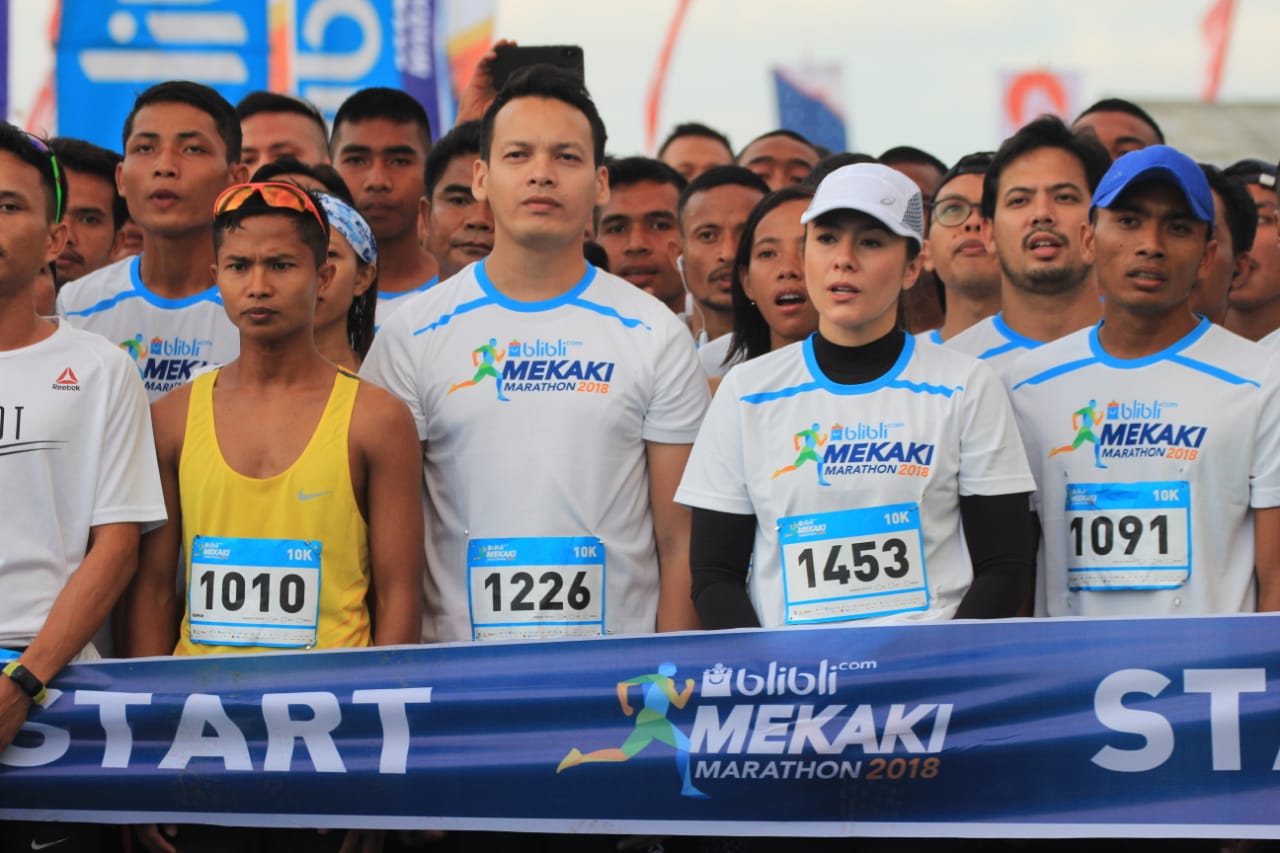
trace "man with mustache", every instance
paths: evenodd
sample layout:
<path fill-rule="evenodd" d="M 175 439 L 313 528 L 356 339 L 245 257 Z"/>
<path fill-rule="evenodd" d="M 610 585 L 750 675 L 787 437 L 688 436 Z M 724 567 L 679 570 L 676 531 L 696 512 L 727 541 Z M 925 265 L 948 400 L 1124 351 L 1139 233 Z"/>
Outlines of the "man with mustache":
<path fill-rule="evenodd" d="M 984 178 L 982 202 L 983 239 L 994 251 L 1001 267 L 1001 311 L 948 340 L 945 345 L 987 361 L 1000 371 L 1025 351 L 1096 322 L 1101 314 L 1101 305 L 1090 275 L 1090 264 L 1082 256 L 1081 235 L 1087 221 L 1091 194 L 1110 164 L 1106 153 L 1096 141 L 1074 135 L 1058 118 L 1044 116 L 1024 126 L 999 147 Z"/>
<path fill-rule="evenodd" d="M 675 264 L 681 243 L 677 217 L 678 199 L 687 182 L 679 173 L 661 161 L 643 157 L 630 157 L 609 161 L 608 168 L 610 199 L 599 208 L 596 241 L 607 252 L 611 271 L 659 299 L 677 315 L 687 311 L 685 287 Z"/>
<path fill-rule="evenodd" d="M 752 209 L 770 190 L 764 179 L 742 166 L 713 167 L 690 183 L 681 194 L 678 205 L 682 250 L 679 260 L 685 284 L 693 298 L 693 311 L 689 323 L 700 350 L 699 356 L 708 377 L 722 376 L 727 369 L 721 365 L 727 353 L 733 326 L 731 276 L 738 242 Z"/>

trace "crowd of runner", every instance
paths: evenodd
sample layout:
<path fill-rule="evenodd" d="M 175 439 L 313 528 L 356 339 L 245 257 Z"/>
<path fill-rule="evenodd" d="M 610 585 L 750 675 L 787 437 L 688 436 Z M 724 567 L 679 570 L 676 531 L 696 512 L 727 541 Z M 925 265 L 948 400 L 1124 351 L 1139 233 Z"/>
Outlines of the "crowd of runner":
<path fill-rule="evenodd" d="M 1280 269 L 1275 160 L 1196 164 L 1135 103 L 1109 98 L 1069 123 L 1041 116 L 995 147 L 946 164 L 915 146 L 870 155 L 823 150 L 789 129 L 768 131 L 740 148 L 702 123 L 677 125 L 655 157 L 610 155 L 604 124 L 578 76 L 546 66 L 527 68 L 494 92 L 488 56 L 477 69 L 454 127 L 434 142 L 424 109 L 403 91 L 377 88 L 352 94 L 329 125 L 310 103 L 262 91 L 233 106 L 206 85 L 164 82 L 140 94 L 122 129 L 122 155 L 73 138 L 42 139 L 0 124 L 0 751 L 66 663 L 114 657 L 605 636 L 702 629 L 877 624 L 1024 616 L 1172 616 L 1280 610 Z M 156 825 L 135 830 L 147 850 L 486 848 L 491 840 Z M 60 825 L 61 851 L 113 849 L 119 829 Z M 0 823 L 0 849 L 43 849 L 49 826 Z M 548 849 L 613 849 L 614 839 L 548 840 Z M 560 766 L 621 758 L 576 753 Z M 533 850 L 539 842 L 510 837 L 498 846 Z"/>

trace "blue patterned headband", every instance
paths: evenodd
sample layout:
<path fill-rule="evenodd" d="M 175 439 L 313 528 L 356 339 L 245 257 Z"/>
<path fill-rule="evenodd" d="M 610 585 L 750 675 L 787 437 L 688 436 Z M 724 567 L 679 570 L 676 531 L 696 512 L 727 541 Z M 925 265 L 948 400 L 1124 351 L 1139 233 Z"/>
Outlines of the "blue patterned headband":
<path fill-rule="evenodd" d="M 337 229 L 353 248 L 359 258 L 367 264 L 377 263 L 376 242 L 370 228 L 364 218 L 353 208 L 337 197 L 326 193 L 316 193 L 315 196 L 324 208 L 332 227 Z"/>

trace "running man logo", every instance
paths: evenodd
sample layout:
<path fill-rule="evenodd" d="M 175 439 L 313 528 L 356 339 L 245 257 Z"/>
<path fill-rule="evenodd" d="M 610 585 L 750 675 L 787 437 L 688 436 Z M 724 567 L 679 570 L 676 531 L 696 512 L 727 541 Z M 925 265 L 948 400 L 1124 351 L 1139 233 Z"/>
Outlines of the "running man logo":
<path fill-rule="evenodd" d="M 461 389 L 478 385 L 491 377 L 494 381 L 497 399 L 508 403 L 510 392 L 582 392 L 603 395 L 608 393 L 615 366 L 614 362 L 570 358 L 569 353 L 572 348 L 584 346 L 581 341 L 560 339 L 550 340 L 510 340 L 506 347 L 500 347 L 496 338 L 492 338 L 472 351 L 471 359 L 475 372 L 471 379 L 452 384 L 449 390 L 450 394 Z"/>
<path fill-rule="evenodd" d="M 825 479 L 823 472 L 823 462 L 819 457 L 817 451 L 829 440 L 829 435 L 819 431 L 819 424 L 815 422 L 810 428 L 801 430 L 793 435 L 793 447 L 798 454 L 792 464 L 778 469 L 773 472 L 771 479 L 776 479 L 783 474 L 799 470 L 807 462 L 813 461 L 816 472 L 818 485 L 826 487 L 832 484 Z"/>
<path fill-rule="evenodd" d="M 487 344 L 483 344 L 472 351 L 472 365 L 478 369 L 471 379 L 451 385 L 447 393 L 451 394 L 460 389 L 466 387 L 476 386 L 489 376 L 495 380 L 497 400 L 504 402 L 509 402 L 503 391 L 503 379 L 496 368 L 507 356 L 507 350 L 498 347 L 496 338 L 491 337 Z"/>
<path fill-rule="evenodd" d="M 684 689 L 677 693 L 673 677 L 678 669 L 674 664 L 666 661 L 658 667 L 657 672 L 636 676 L 616 683 L 617 694 L 622 711 L 627 718 L 635 715 L 635 728 L 620 747 L 598 749 L 584 754 L 576 747 L 572 748 L 557 767 L 557 773 L 587 763 L 607 762 L 614 763 L 627 761 L 658 740 L 675 749 L 676 767 L 682 782 L 681 794 L 686 797 L 707 798 L 706 794 L 692 784 L 690 769 L 690 738 L 666 717 L 672 705 L 683 710 L 694 692 L 694 679 L 686 679 Z M 631 687 L 641 687 L 644 705 L 637 715 L 629 702 L 628 695 Z"/>
<path fill-rule="evenodd" d="M 144 344 L 144 340 L 142 334 L 137 334 L 133 339 L 120 342 L 119 345 L 135 362 L 141 371 L 145 369 L 146 361 L 150 349 Z"/>
<path fill-rule="evenodd" d="M 1206 426 L 1169 423 L 1165 421 L 1169 409 L 1176 409 L 1178 403 L 1158 400 L 1123 402 L 1113 400 L 1107 403 L 1104 412 L 1099 410 L 1096 399 L 1090 399 L 1088 404 L 1074 411 L 1071 418 L 1072 428 L 1076 434 L 1071 444 L 1053 448 L 1049 452 L 1049 457 L 1074 452 L 1087 442 L 1093 445 L 1095 467 L 1101 469 L 1109 467 L 1102 460 L 1155 457 L 1191 461 L 1196 460 L 1207 433 Z"/>

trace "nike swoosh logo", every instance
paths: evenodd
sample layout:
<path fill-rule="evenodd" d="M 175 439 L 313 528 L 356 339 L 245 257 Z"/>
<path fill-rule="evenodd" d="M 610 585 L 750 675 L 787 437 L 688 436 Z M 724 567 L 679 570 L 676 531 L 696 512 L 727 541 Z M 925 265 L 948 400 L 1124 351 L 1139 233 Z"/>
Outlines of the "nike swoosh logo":
<path fill-rule="evenodd" d="M 32 839 L 30 846 L 33 851 L 43 850 L 65 842 L 70 840 L 70 836 L 45 843 L 39 843 L 34 839 Z"/>
<path fill-rule="evenodd" d="M 299 501 L 305 501 L 333 494 L 333 490 L 324 491 L 315 493 L 307 494 L 300 489 L 297 496 Z"/>

